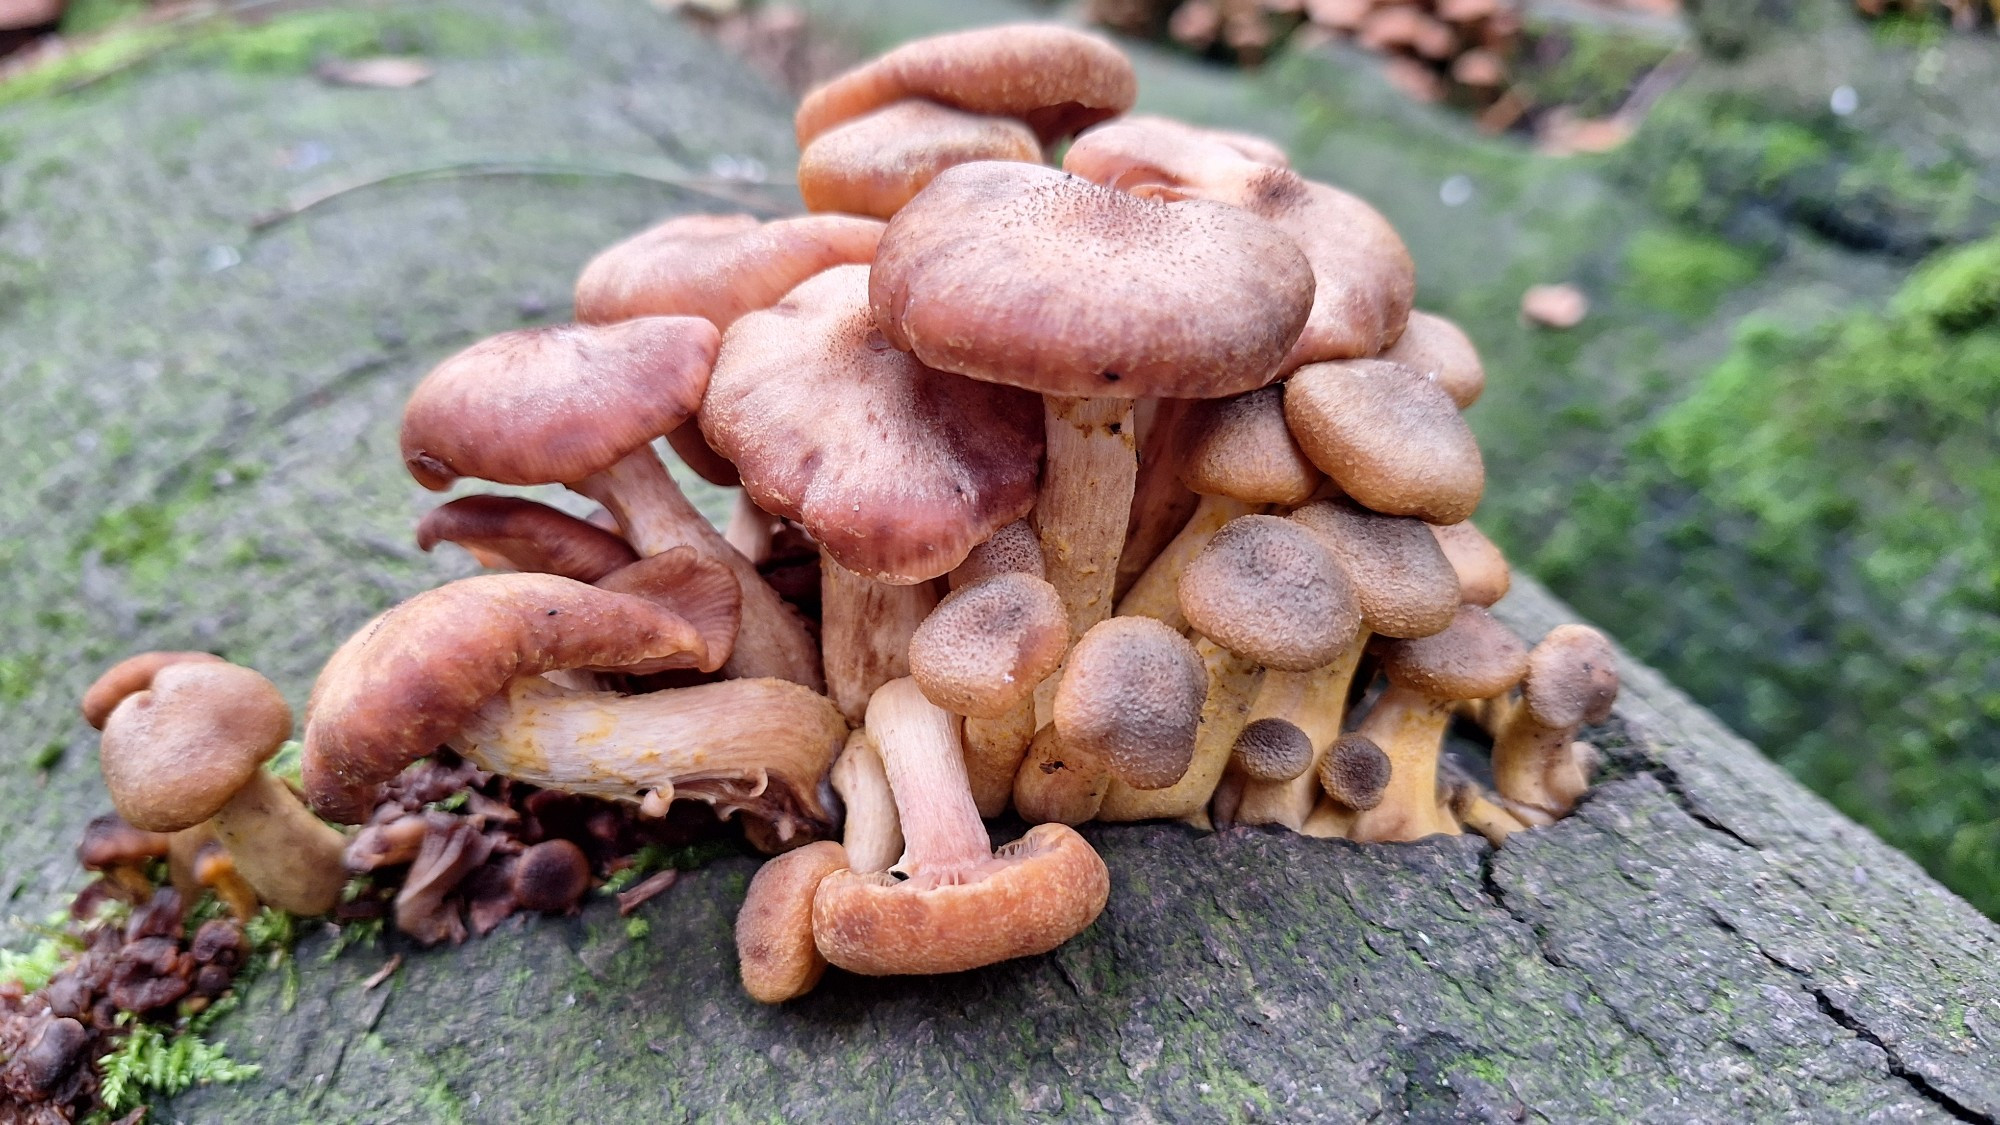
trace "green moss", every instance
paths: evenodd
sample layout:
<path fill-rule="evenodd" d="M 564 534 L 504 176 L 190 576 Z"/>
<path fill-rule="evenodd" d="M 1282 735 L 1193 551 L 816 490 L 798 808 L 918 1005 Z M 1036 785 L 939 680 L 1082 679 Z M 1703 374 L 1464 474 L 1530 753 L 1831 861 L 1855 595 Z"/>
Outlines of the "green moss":
<path fill-rule="evenodd" d="M 92 34 L 145 11 L 147 7 L 143 0 L 71 0 L 64 9 L 60 27 L 63 35 L 69 37 Z"/>
<path fill-rule="evenodd" d="M 232 1061 L 223 1049 L 188 1031 L 170 1035 L 148 1024 L 136 1024 L 117 1049 L 98 1060 L 102 1079 L 100 1098 L 109 1115 L 115 1117 L 137 1108 L 155 1097 L 176 1095 L 198 1084 L 241 1082 L 258 1075 L 261 1067 Z"/>
<path fill-rule="evenodd" d="M 1585 116 L 1604 116 L 1619 108 L 1633 85 L 1671 53 L 1676 44 L 1577 22 L 1530 25 L 1528 48 L 1522 52 L 1525 68 L 1517 79 L 1516 90 L 1535 105 L 1565 105 Z"/>
<path fill-rule="evenodd" d="M 1709 236 L 1661 229 L 1649 229 L 1636 234 L 1625 249 L 1625 290 L 1630 299 L 1691 318 L 1708 314 L 1727 291 L 1743 286 L 1758 276 L 1762 264 L 1757 255 Z"/>

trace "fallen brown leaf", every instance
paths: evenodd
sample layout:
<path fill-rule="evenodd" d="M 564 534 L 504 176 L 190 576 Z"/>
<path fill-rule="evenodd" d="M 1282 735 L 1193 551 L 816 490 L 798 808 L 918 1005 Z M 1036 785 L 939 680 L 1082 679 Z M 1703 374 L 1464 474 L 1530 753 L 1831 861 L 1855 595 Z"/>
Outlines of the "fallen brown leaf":
<path fill-rule="evenodd" d="M 1575 285 L 1561 284 L 1531 286 L 1523 295 L 1521 307 L 1523 318 L 1531 324 L 1554 329 L 1570 329 L 1580 323 L 1588 313 L 1589 300 Z"/>

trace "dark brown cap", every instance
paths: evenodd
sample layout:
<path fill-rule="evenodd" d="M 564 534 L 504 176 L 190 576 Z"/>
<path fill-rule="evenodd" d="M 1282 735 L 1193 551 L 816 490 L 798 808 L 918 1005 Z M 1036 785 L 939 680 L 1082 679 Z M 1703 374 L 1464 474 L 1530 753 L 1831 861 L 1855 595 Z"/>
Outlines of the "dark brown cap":
<path fill-rule="evenodd" d="M 1344 807 L 1357 811 L 1369 811 L 1380 804 L 1391 774 L 1391 761 L 1374 741 L 1358 733 L 1347 733 L 1336 740 L 1321 762 L 1318 775 L 1322 786 L 1330 798 Z"/>
<path fill-rule="evenodd" d="M 569 840 L 553 839 L 534 844 L 522 851 L 514 865 L 512 875 L 514 897 L 521 908 L 545 912 L 566 912 L 574 909 L 589 888 L 591 879 L 589 862 L 582 849 Z"/>
<path fill-rule="evenodd" d="M 1033 131 L 1016 119 L 967 113 L 921 99 L 906 99 L 842 123 L 805 145 L 798 162 L 799 191 L 810 211 L 845 213 L 890 218 L 945 168 L 977 160 L 1040 162 L 1042 151 Z"/>
<path fill-rule="evenodd" d="M 1354 641 L 1362 622 L 1353 585 L 1324 544 L 1309 530 L 1279 516 L 1249 515 L 1228 522 L 1183 572 L 1179 584 L 1180 605 L 1189 623 L 1213 641 L 1268 667 L 1303 672 L 1329 663 Z"/>
<path fill-rule="evenodd" d="M 908 651 L 910 673 L 928 699 L 943 709 L 961 715 L 997 719 L 1033 694 L 1038 684 L 1061 664 L 1070 639 L 1069 624 L 1058 592 L 1046 581 L 1033 575 L 1012 573 L 996 575 L 957 589 L 939 604 L 909 638 Z"/>
<path fill-rule="evenodd" d="M 1538 724 L 1552 728 L 1573 729 L 1585 723 L 1601 723 L 1609 717 L 1620 687 L 1615 653 L 1609 640 L 1598 630 L 1579 624 L 1558 625 L 1529 653 L 1521 703 Z"/>
<path fill-rule="evenodd" d="M 1312 763 L 1313 749 L 1311 739 L 1295 724 L 1283 718 L 1264 718 L 1249 722 L 1238 735 L 1231 748 L 1232 760 L 1251 781 L 1272 783 L 1289 781 L 1302 776 Z"/>
<path fill-rule="evenodd" d="M 1422 311 L 1411 311 L 1403 335 L 1379 357 L 1409 366 L 1437 382 L 1462 411 L 1473 405 L 1483 392 L 1485 381 L 1483 365 L 1472 342 L 1456 324 L 1446 318 Z"/>
<path fill-rule="evenodd" d="M 254 776 L 292 732 L 292 712 L 273 684 L 251 669 L 220 662 L 175 663 L 157 671 L 148 689 L 128 695 L 106 719 L 100 754 L 100 765 L 115 807 L 130 824 L 145 831 L 174 832 L 210 819 Z"/>
<path fill-rule="evenodd" d="M 1252 504 L 1298 505 L 1310 498 L 1324 478 L 1294 441 L 1285 420 L 1283 387 L 1269 386 L 1231 398 L 1196 401 L 1186 409 L 1179 437 L 1184 452 L 1180 470 L 1181 480 L 1196 493 L 1225 496 Z"/>
<path fill-rule="evenodd" d="M 583 271 L 576 286 L 575 309 L 579 323 L 605 324 L 651 316 L 696 316 L 724 331 L 744 313 L 768 307 L 804 279 L 836 265 L 871 262 L 883 225 L 879 220 L 849 215 L 813 215 L 760 223 L 750 215 L 693 215 L 672 219 L 602 251 Z"/>
<path fill-rule="evenodd" d="M 1435 699 L 1450 700 L 1483 699 L 1502 693 L 1518 683 L 1527 670 L 1527 653 L 1519 638 L 1479 606 L 1464 605 L 1448 629 L 1428 637 L 1388 641 L 1380 646 L 1383 670 L 1392 682 Z"/>
<path fill-rule="evenodd" d="M 1449 626 L 1461 601 L 1458 577 L 1426 524 L 1413 518 L 1381 515 L 1340 498 L 1314 502 L 1293 512 L 1289 518 L 1316 534 L 1332 553 L 1352 583 L 1365 627 L 1378 634 L 1403 638 L 1431 635 Z"/>
<path fill-rule="evenodd" d="M 428 512 L 418 523 L 417 542 L 421 550 L 430 551 L 440 542 L 453 542 L 468 550 L 481 565 L 493 569 L 554 574 L 590 584 L 639 558 L 628 543 L 620 536 L 544 504 L 518 497 L 476 494 L 456 499 Z"/>
<path fill-rule="evenodd" d="M 1383 514 L 1415 516 L 1432 523 L 1456 523 L 1471 515 L 1484 491 L 1484 467 L 1475 438 L 1449 396 L 1434 381 L 1403 365 L 1375 359 L 1307 365 L 1286 383 L 1285 410 L 1292 432 L 1306 454 L 1358 503 Z"/>
<path fill-rule="evenodd" d="M 1161 789 L 1173 784 L 1187 771 L 1209 686 L 1203 660 L 1185 636 L 1149 617 L 1112 617 L 1093 626 L 1071 651 L 1054 698 L 1053 721 L 1061 746 L 1103 759 L 1117 779 L 1137 789 Z"/>

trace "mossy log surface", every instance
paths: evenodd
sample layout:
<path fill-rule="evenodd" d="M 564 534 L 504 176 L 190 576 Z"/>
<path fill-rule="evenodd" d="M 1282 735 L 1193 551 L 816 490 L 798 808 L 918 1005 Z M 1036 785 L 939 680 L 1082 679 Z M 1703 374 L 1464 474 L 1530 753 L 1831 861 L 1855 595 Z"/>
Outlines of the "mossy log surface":
<path fill-rule="evenodd" d="M 755 861 L 730 857 L 693 872 L 642 910 L 644 937 L 601 901 L 574 919 L 521 919 L 455 950 L 352 949 L 328 961 L 324 933 L 299 945 L 296 1002 L 287 1010 L 285 973 L 265 973 L 213 1034 L 264 1074 L 244 1085 L 196 1090 L 157 1107 L 156 1121 L 1150 1120 L 1963 1120 L 2000 1117 L 2000 932 L 1809 793 L 1656 676 L 1632 666 L 1616 719 L 1594 735 L 1610 750 L 1612 773 L 1572 819 L 1494 850 L 1472 837 L 1374 849 L 1254 831 L 1205 836 L 1174 825 L 1093 829 L 1115 879 L 1103 919 L 1057 953 L 947 978 L 879 981 L 834 974 L 809 998 L 777 1009 L 750 1004 L 736 986 L 730 925 Z M 394 599 L 470 570 L 466 560 L 417 553 L 409 529 L 431 502 L 399 470 L 394 421 L 410 385 L 441 356 L 495 330 L 562 318 L 569 279 L 594 249 L 672 210 L 722 206 L 616 170 L 706 174 L 717 156 L 783 171 L 791 159 L 786 98 L 638 0 L 498 0 L 297 13 L 172 49 L 140 68 L 0 112 L 0 441 L 19 478 L 0 498 L 4 846 L 0 864 L 15 915 L 38 917 L 80 881 L 69 852 L 82 820 L 106 806 L 74 700 L 99 667 L 142 647 L 208 647 L 266 671 L 300 704 L 318 664 L 345 633 Z M 1480 200 L 1411 235 L 1421 267 L 1445 295 L 1459 270 L 1489 284 L 1506 247 L 1566 212 L 1613 223 L 1617 195 L 1582 173 L 1564 173 L 1554 197 Z M 1483 156 L 1458 127 L 1419 122 L 1395 145 L 1362 137 L 1371 195 Z M 439 76 L 412 90 L 332 89 L 304 71 L 323 53 L 425 53 Z M 1295 140 L 1278 111 L 1210 72 L 1147 60 L 1148 87 L 1207 99 L 1210 113 Z M 394 173 L 502 162 L 517 172 L 365 187 L 270 226 L 255 219 L 329 187 Z M 1501 614 L 1530 639 L 1570 614 L 1524 580 Z M 361 987 L 393 951 L 406 959 L 385 984 Z M 1341 135 L 1320 133 L 1321 165 L 1338 161 Z"/>

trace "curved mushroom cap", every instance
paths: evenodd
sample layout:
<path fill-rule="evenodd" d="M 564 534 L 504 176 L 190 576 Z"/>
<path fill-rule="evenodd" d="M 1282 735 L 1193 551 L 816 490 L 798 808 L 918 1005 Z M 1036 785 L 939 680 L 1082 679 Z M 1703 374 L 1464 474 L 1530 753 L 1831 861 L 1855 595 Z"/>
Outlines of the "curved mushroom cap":
<path fill-rule="evenodd" d="M 513 895 L 521 908 L 545 912 L 564 912 L 575 907 L 589 888 L 591 880 L 589 862 L 582 849 L 567 839 L 551 839 L 528 847 L 516 859 L 512 874 Z"/>
<path fill-rule="evenodd" d="M 1027 574 L 1008 572 L 959 588 L 942 601 L 915 631 L 908 644 L 909 672 L 927 698 L 942 709 L 961 715 L 997 719 L 1033 693 L 1038 684 L 1061 665 L 1070 637 L 1068 621 L 1059 593 L 1046 580 Z"/>
<path fill-rule="evenodd" d="M 642 598 L 695 626 L 706 659 L 698 666 L 705 672 L 722 666 L 731 656 L 741 621 L 742 589 L 730 566 L 703 555 L 692 547 L 681 547 L 638 560 L 602 577 L 594 584 L 599 590 Z"/>
<path fill-rule="evenodd" d="M 1235 207 L 1204 201 L 1162 203 L 1112 191 L 1046 167 L 981 161 L 947 169 L 892 220 L 879 248 L 869 287 L 877 322 L 888 341 L 938 368 L 1050 394 L 1086 397 L 1219 397 L 1270 383 L 1303 324 L 1313 298 L 1311 268 L 1290 239 L 1270 224 Z"/>
<path fill-rule="evenodd" d="M 1403 365 L 1375 359 L 1309 365 L 1298 370 L 1286 384 L 1285 413 L 1293 434 L 1304 452 L 1360 505 L 1385 514 L 1415 516 L 1430 523 L 1451 524 L 1471 516 L 1484 490 L 1484 466 L 1475 438 L 1449 396 L 1434 381 Z"/>
<path fill-rule="evenodd" d="M 800 192 L 809 210 L 890 218 L 944 169 L 972 161 L 987 160 L 1038 163 L 1042 151 L 1032 130 L 1011 118 L 969 114 L 925 100 L 911 99 L 895 103 L 840 124 L 813 140 L 801 153 L 797 171 Z"/>
<path fill-rule="evenodd" d="M 1439 633 L 1423 638 L 1390 640 L 1380 647 L 1383 671 L 1393 683 L 1438 700 L 1483 699 L 1498 695 L 1518 683 L 1527 670 L 1527 652 L 1519 639 L 1480 606 L 1462 605 L 1451 626 Z"/>
<path fill-rule="evenodd" d="M 116 809 L 133 827 L 154 832 L 175 832 L 209 819 L 229 801 L 291 735 L 293 714 L 274 684 L 253 670 L 219 661 L 171 664 L 154 674 L 149 688 L 127 696 L 106 719 L 100 757 L 102 773 Z"/>
<path fill-rule="evenodd" d="M 975 113 L 1017 118 L 1027 123 L 1044 145 L 1129 109 L 1136 98 L 1137 80 L 1129 61 L 1111 43 L 1100 37 L 1053 25 L 1024 24 L 985 28 L 920 39 L 897 48 L 806 93 L 794 118 L 797 141 L 803 147 L 835 125 L 896 101 L 917 97 Z"/>
<path fill-rule="evenodd" d="M 1252 504 L 1298 505 L 1308 500 L 1324 478 L 1294 441 L 1285 420 L 1282 387 L 1265 387 L 1233 398 L 1198 401 L 1190 405 L 1181 423 L 1180 438 L 1184 452 L 1179 472 L 1182 482 L 1197 493 L 1225 496 Z"/>
<path fill-rule="evenodd" d="M 1264 718 L 1248 723 L 1238 735 L 1231 749 L 1232 757 L 1248 778 L 1260 782 L 1284 782 L 1300 777 L 1312 765 L 1313 747 L 1310 737 L 1296 724 L 1282 718 Z"/>
<path fill-rule="evenodd" d="M 914 357 L 888 347 L 874 327 L 867 303 L 868 268 L 844 265 L 809 279 L 771 309 L 746 315 L 728 333 L 701 415 L 702 431 L 716 449 L 738 465 L 748 495 L 762 510 L 799 521 L 841 565 L 858 574 L 894 583 L 912 583 L 941 575 L 959 564 L 973 546 L 1029 512 L 1035 501 L 1044 436 L 1040 404 L 1031 395 L 927 368 Z"/>
<path fill-rule="evenodd" d="M 419 483 L 433 490 L 446 489 L 461 475 L 514 485 L 575 482 L 608 468 L 628 454 L 678 427 L 701 404 L 721 335 L 708 321 L 692 317 L 654 317 L 603 326 L 567 325 L 507 332 L 476 344 L 432 369 L 411 395 L 403 415 L 401 443 L 406 466 Z"/>
<path fill-rule="evenodd" d="M 1136 114 L 1105 123 L 1083 133 L 1069 146 L 1062 163 L 1063 170 L 1107 187 L 1129 192 L 1142 186 L 1219 190 L 1245 175 L 1244 163 L 1280 168 L 1289 167 L 1285 154 L 1271 142 L 1252 135 L 1204 128 L 1163 117 Z"/>
<path fill-rule="evenodd" d="M 831 964 L 864 975 L 929 974 L 955 972 L 1052 950 L 1093 923 L 1109 898 L 1109 874 L 1102 860 L 1073 828 L 1054 823 L 1033 826 L 1021 839 L 1001 846 L 975 876 L 957 884 L 931 885 L 920 879 L 899 881 L 885 873 L 836 872 L 820 882 L 813 903 L 813 931 L 817 947 Z"/>
<path fill-rule="evenodd" d="M 697 416 L 691 418 L 666 435 L 667 442 L 681 462 L 709 483 L 724 487 L 736 487 L 740 485 L 740 475 L 733 464 L 712 449 L 701 434 Z"/>
<path fill-rule="evenodd" d="M 1431 635 L 1449 627 L 1461 602 L 1458 576 L 1426 524 L 1419 520 L 1376 513 L 1339 498 L 1315 502 L 1293 512 L 1289 518 L 1317 535 L 1351 580 L 1365 627 L 1380 635 L 1403 638 Z"/>
<path fill-rule="evenodd" d="M 116 814 L 105 814 L 90 820 L 75 853 L 80 865 L 89 870 L 103 871 L 116 866 L 138 864 L 169 854 L 171 833 L 141 830 L 135 827 Z"/>
<path fill-rule="evenodd" d="M 1506 595 L 1511 583 L 1510 568 L 1497 546 L 1474 526 L 1470 520 L 1448 525 L 1430 525 L 1430 529 L 1458 577 L 1461 602 L 1490 607 Z"/>
<path fill-rule="evenodd" d="M 482 704 L 505 689 L 511 679 L 564 669 L 647 671 L 694 667 L 710 672 L 724 660 L 709 652 L 698 627 L 647 598 L 606 591 L 552 575 L 511 574 L 471 577 L 419 594 L 377 617 L 335 651 L 321 672 L 309 702 L 303 759 L 305 790 L 316 811 L 333 820 L 356 824 L 372 809 L 377 786 L 455 735 Z"/>
<path fill-rule="evenodd" d="M 1331 553 L 1311 531 L 1280 516 L 1249 515 L 1228 522 L 1183 572 L 1179 584 L 1179 602 L 1189 623 L 1216 643 L 1267 667 L 1303 672 L 1330 663 L 1356 638 L 1362 618 L 1354 587 Z"/>
<path fill-rule="evenodd" d="M 1395 344 L 1381 354 L 1381 359 L 1402 363 L 1437 381 L 1461 411 L 1473 405 L 1483 392 L 1485 381 L 1484 369 L 1476 349 L 1465 333 L 1452 321 L 1434 314 L 1414 310 L 1409 313 L 1406 329 Z"/>
<path fill-rule="evenodd" d="M 1528 655 L 1522 698 L 1529 715 L 1541 726 L 1567 729 L 1608 719 L 1620 687 L 1615 653 L 1608 639 L 1600 631 L 1581 624 L 1562 624 L 1553 629 Z"/>
<path fill-rule="evenodd" d="M 1335 802 L 1355 811 L 1369 811 L 1380 804 L 1391 774 L 1391 761 L 1374 741 L 1358 733 L 1348 733 L 1336 740 L 1321 762 L 1318 774 L 1322 787 Z"/>
<path fill-rule="evenodd" d="M 990 538 L 974 547 L 960 565 L 952 570 L 948 576 L 950 588 L 955 590 L 998 574 L 1020 573 L 1046 578 L 1046 565 L 1037 530 L 1027 520 L 1018 520 L 997 530 Z"/>
<path fill-rule="evenodd" d="M 1209 686 L 1204 664 L 1194 646 L 1176 630 L 1151 617 L 1111 617 L 1092 627 L 1071 651 L 1055 694 L 1052 721 L 1062 746 L 1104 759 L 1115 778 L 1136 789 L 1161 789 L 1176 783 L 1187 771 Z"/>
<path fill-rule="evenodd" d="M 525 572 L 554 574 L 590 584 L 639 558 L 624 538 L 549 506 L 525 498 L 493 495 L 472 495 L 453 500 L 427 513 L 417 524 L 417 544 L 428 553 L 440 542 L 449 541 L 467 549 L 483 567 Z"/>
<path fill-rule="evenodd" d="M 814 941 L 813 910 L 817 889 L 824 879 L 851 866 L 843 846 L 836 841 L 818 841 L 785 853 L 766 862 L 754 874 L 734 926 L 742 985 L 752 998 L 763 1003 L 780 1003 L 811 992 L 825 972 L 828 962 L 820 953 Z"/>
<path fill-rule="evenodd" d="M 133 693 L 148 688 L 159 671 L 173 664 L 186 663 L 223 663 L 222 658 L 211 653 L 194 651 L 149 651 L 125 658 L 104 671 L 84 693 L 81 703 L 82 716 L 92 728 L 102 730 L 106 719 L 121 701 Z"/>
<path fill-rule="evenodd" d="M 876 219 L 845 215 L 816 215 L 777 220 L 763 225 L 750 215 L 692 215 L 672 219 L 602 251 L 584 269 L 575 288 L 575 316 L 581 324 L 605 324 L 652 316 L 697 316 L 725 331 L 742 314 L 770 306 L 804 279 L 836 265 L 871 262 L 884 225 Z"/>

